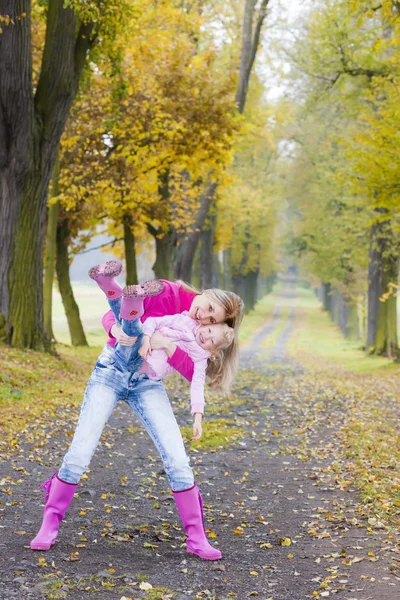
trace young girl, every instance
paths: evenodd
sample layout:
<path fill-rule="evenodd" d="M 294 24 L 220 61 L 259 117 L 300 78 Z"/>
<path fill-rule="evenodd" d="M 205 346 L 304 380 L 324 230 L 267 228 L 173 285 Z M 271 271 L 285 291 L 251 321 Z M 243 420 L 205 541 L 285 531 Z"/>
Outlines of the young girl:
<path fill-rule="evenodd" d="M 139 351 L 136 344 L 133 349 L 116 343 L 114 350 L 121 365 L 133 372 L 147 374 L 150 379 L 161 380 L 176 369 L 167 362 L 168 356 L 162 349 L 151 350 L 150 338 L 157 330 L 168 339 L 174 341 L 194 362 L 194 370 L 191 385 L 191 400 L 192 414 L 196 415 L 193 429 L 194 439 L 201 437 L 201 416 L 204 412 L 204 387 L 208 359 L 223 361 L 225 351 L 234 341 L 234 330 L 225 323 L 208 325 L 203 325 L 190 317 L 187 310 L 180 314 L 161 317 L 144 317 L 143 327 L 139 319 L 144 315 L 144 298 L 158 295 L 163 291 L 164 285 L 162 281 L 149 281 L 142 285 L 127 286 L 122 289 L 114 279 L 122 271 L 122 265 L 117 261 L 111 261 L 90 269 L 89 276 L 94 279 L 105 293 L 117 323 L 121 323 L 122 331 L 129 336 L 140 336 L 144 334 Z M 209 384 L 214 384 L 210 379 Z"/>
<path fill-rule="evenodd" d="M 195 482 L 189 459 L 186 453 L 181 434 L 162 381 L 150 379 L 146 374 L 133 373 L 119 365 L 114 350 L 117 340 L 120 345 L 132 345 L 132 340 L 116 325 L 113 313 L 108 311 L 102 321 L 109 338 L 94 368 L 86 389 L 77 427 L 70 447 L 64 458 L 60 468 L 51 479 L 42 485 L 46 490 L 44 511 L 41 529 L 31 543 L 32 550 L 49 550 L 56 540 L 61 522 L 71 503 L 81 477 L 89 465 L 98 443 L 103 429 L 118 401 L 124 401 L 140 420 L 154 443 L 160 455 L 187 537 L 187 551 L 207 560 L 221 559 L 221 552 L 209 544 L 204 527 L 203 506 L 200 492 Z M 232 344 L 224 351 L 224 361 L 209 361 L 207 373 L 218 387 L 225 388 L 232 379 L 238 364 L 237 332 L 241 321 L 244 306 L 242 300 L 234 293 L 216 289 L 199 292 L 185 286 L 180 282 L 163 281 L 164 287 L 161 294 L 144 299 L 144 313 L 140 320 L 150 317 L 172 315 L 187 311 L 190 317 L 202 325 L 225 322 L 236 331 Z M 151 340 L 152 348 L 163 348 L 168 356 L 167 362 L 191 382 L 194 370 L 193 361 L 172 341 L 156 333 L 157 341 Z"/>

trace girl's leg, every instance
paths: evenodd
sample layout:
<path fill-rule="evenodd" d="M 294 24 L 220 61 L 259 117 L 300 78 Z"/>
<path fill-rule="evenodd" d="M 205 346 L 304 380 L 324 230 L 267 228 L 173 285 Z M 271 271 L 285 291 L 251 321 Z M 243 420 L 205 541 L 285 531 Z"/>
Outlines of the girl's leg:
<path fill-rule="evenodd" d="M 120 312 L 121 308 L 121 297 L 120 297 L 116 299 L 112 299 L 108 298 L 108 302 L 109 306 L 112 311 L 117 325 L 121 326 Z"/>
<path fill-rule="evenodd" d="M 144 313 L 144 301 L 146 297 L 157 295 L 163 290 L 164 285 L 161 281 L 153 280 L 140 285 L 126 286 L 122 292 L 123 296 L 119 314 L 122 321 L 122 328 L 125 334 L 132 336 L 138 336 L 137 343 L 132 347 L 120 346 L 118 343 L 115 348 L 115 352 L 118 360 L 123 367 L 133 373 L 139 370 L 143 362 L 138 353 L 143 337 L 143 332 L 140 318 Z"/>
<path fill-rule="evenodd" d="M 124 287 L 122 293 L 123 296 L 121 310 L 121 317 L 128 320 L 140 318 L 144 312 L 144 307 L 143 303 L 145 298 L 148 297 L 159 295 L 165 287 L 161 280 L 152 280 L 138 285 L 132 285 Z"/>
<path fill-rule="evenodd" d="M 120 365 L 132 373 L 134 373 L 138 371 L 142 365 L 143 360 L 138 353 L 138 351 L 141 345 L 143 337 L 143 328 L 140 319 L 129 320 L 123 319 L 121 321 L 121 326 L 124 333 L 129 336 L 133 336 L 138 338 L 134 346 L 123 346 L 118 343 L 115 346 L 115 355 Z"/>
<path fill-rule="evenodd" d="M 121 298 L 122 294 L 122 288 L 118 282 L 113 279 L 120 274 L 122 270 L 122 265 L 119 261 L 113 260 L 100 265 L 96 265 L 89 270 L 89 276 L 96 282 L 106 295 L 108 299 L 114 299 Z"/>

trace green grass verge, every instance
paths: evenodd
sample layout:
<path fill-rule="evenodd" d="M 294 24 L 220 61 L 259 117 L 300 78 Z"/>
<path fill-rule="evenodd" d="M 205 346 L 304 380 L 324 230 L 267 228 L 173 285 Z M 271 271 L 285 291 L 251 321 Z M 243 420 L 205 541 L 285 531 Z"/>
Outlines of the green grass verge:
<path fill-rule="evenodd" d="M 360 342 L 347 341 L 338 327 L 332 322 L 311 290 L 299 288 L 295 299 L 296 311 L 295 329 L 288 344 L 288 352 L 292 357 L 326 383 L 327 390 L 334 384 L 339 397 L 345 392 L 349 398 L 349 408 L 345 415 L 345 424 L 340 433 L 345 454 L 349 463 L 348 477 L 360 488 L 361 497 L 373 525 L 380 522 L 390 528 L 400 528 L 400 440 L 398 422 L 400 411 L 400 397 L 398 391 L 400 365 L 384 357 L 369 356 L 360 349 Z"/>
<path fill-rule="evenodd" d="M 0 437 L 8 437 L 23 429 L 25 425 L 33 421 L 45 412 L 49 415 L 53 415 L 58 408 L 66 406 L 76 406 L 81 403 L 85 387 L 101 348 L 95 347 L 74 348 L 69 346 L 57 346 L 57 356 L 26 350 L 14 349 L 0 343 Z"/>
<path fill-rule="evenodd" d="M 296 320 L 295 329 L 288 344 L 288 351 L 301 363 L 308 368 L 312 365 L 316 356 L 322 359 L 333 362 L 346 370 L 354 372 L 362 372 L 380 369 L 397 368 L 391 359 L 366 354 L 360 347 L 361 342 L 346 340 L 338 326 L 332 322 L 327 312 L 323 310 L 319 300 L 311 290 L 303 288 L 297 288 L 295 301 L 296 313 Z"/>

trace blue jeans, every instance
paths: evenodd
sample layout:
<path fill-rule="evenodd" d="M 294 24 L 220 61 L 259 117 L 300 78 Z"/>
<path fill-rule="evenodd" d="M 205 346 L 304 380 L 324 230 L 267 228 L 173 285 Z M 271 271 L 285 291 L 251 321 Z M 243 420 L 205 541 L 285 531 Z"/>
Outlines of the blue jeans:
<path fill-rule="evenodd" d="M 143 339 L 143 329 L 140 319 L 128 320 L 124 319 L 120 319 L 121 298 L 113 300 L 108 299 L 109 306 L 113 312 L 117 325 L 121 326 L 123 331 L 126 335 L 138 337 L 136 344 L 130 347 L 124 346 L 120 346 L 117 342 L 114 348 L 116 358 L 122 367 L 132 372 L 135 372 L 139 370 L 142 364 L 143 360 L 138 353 L 140 347 Z"/>
<path fill-rule="evenodd" d="M 98 444 L 102 431 L 118 401 L 125 401 L 140 420 L 152 439 L 161 457 L 165 471 L 172 489 L 177 492 L 194 486 L 194 476 L 184 446 L 181 434 L 162 382 L 150 380 L 144 373 L 140 375 L 121 369 L 110 346 L 106 345 L 98 359 L 86 389 L 78 423 L 71 446 L 64 458 L 59 474 L 60 479 L 68 483 L 78 483 L 85 470 L 89 465 Z"/>

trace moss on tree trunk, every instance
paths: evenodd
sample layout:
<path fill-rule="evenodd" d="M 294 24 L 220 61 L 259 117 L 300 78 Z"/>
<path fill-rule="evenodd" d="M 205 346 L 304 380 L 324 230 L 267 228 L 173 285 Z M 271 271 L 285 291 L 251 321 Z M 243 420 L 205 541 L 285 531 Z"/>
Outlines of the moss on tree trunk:
<path fill-rule="evenodd" d="M 71 342 L 73 346 L 86 346 L 88 345 L 80 317 L 79 308 L 75 300 L 70 280 L 69 269 L 69 265 L 68 244 L 70 233 L 67 219 L 57 225 L 57 246 L 56 269 L 59 288 L 70 332 Z"/>
<path fill-rule="evenodd" d="M 397 245 L 395 241 L 390 220 L 376 222 L 371 229 L 371 239 L 369 255 L 368 292 L 367 349 L 370 353 L 381 355 L 398 356 L 399 352 L 397 334 L 397 314 L 396 297 L 390 294 L 390 284 L 396 284 L 398 280 L 398 260 Z"/>
<path fill-rule="evenodd" d="M 132 217 L 129 215 L 124 215 L 123 219 L 124 237 L 125 252 L 126 264 L 126 285 L 133 285 L 138 283 L 136 260 L 135 239 L 134 235 L 132 231 Z"/>

